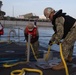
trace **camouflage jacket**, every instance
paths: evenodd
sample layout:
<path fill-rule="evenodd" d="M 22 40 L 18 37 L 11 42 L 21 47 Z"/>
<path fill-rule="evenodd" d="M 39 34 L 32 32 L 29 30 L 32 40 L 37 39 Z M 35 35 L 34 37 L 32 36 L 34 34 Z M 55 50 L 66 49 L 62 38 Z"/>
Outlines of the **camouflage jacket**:
<path fill-rule="evenodd" d="M 63 36 L 64 32 L 64 24 L 65 20 L 64 17 L 58 17 L 58 19 L 57 17 L 55 21 L 56 27 L 56 31 L 57 29 L 56 33 L 53 34 L 51 40 L 52 42 L 59 43 Z"/>

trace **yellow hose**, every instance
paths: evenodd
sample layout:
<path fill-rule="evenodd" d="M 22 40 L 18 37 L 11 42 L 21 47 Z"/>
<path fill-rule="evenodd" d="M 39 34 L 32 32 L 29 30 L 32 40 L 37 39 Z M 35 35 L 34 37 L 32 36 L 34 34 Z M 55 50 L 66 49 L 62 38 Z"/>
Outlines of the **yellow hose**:
<path fill-rule="evenodd" d="M 32 44 L 30 44 L 33 54 L 35 59 L 37 60 L 37 58 L 34 50 Z"/>
<path fill-rule="evenodd" d="M 25 61 L 23 62 L 18 62 L 13 64 L 9 64 L 7 63 L 3 64 L 3 67 L 7 67 L 6 68 L 15 66 L 19 64 L 25 64 L 29 61 Z"/>
<path fill-rule="evenodd" d="M 62 53 L 62 46 L 60 42 L 60 55 L 64 65 L 66 73 L 66 75 L 69 75 L 68 69 L 66 63 L 64 59 L 64 57 Z M 2 65 L 4 66 L 2 67 L 10 67 L 15 66 L 19 64 L 23 64 L 24 63 L 24 64 L 28 62 L 27 61 L 26 62 L 19 62 L 14 64 L 8 65 L 7 63 Z M 49 46 L 48 49 L 48 51 L 44 59 L 45 60 L 47 60 L 50 53 L 50 47 L 52 46 Z M 35 54 L 34 50 L 32 46 L 32 44 L 30 44 L 33 54 L 36 60 L 37 60 L 37 58 Z"/>
<path fill-rule="evenodd" d="M 34 69 L 24 68 L 21 70 L 16 70 L 11 72 L 11 75 L 15 75 L 15 73 L 20 73 L 17 75 L 22 75 L 25 71 L 32 72 L 37 72 L 41 74 L 39 75 L 42 75 L 43 74 L 41 70 Z M 62 46 L 60 42 L 60 55 L 64 65 L 66 73 L 66 75 L 69 75 L 67 66 L 62 53 Z M 50 49 L 50 47 L 49 45 L 48 51 L 46 55 L 45 61 L 47 58 L 48 58 Z M 34 49 L 33 48 L 31 44 L 32 50 Z M 34 53 L 35 52 L 33 52 L 33 53 Z"/>
<path fill-rule="evenodd" d="M 62 50 L 62 44 L 60 42 L 60 55 L 65 68 L 66 75 L 69 75 L 68 68 L 63 55 Z"/>
<path fill-rule="evenodd" d="M 9 64 L 7 63 L 3 64 L 3 67 L 7 67 L 6 68 L 15 66 L 19 64 L 25 64 L 29 61 L 25 61 L 23 62 L 18 62 L 13 64 Z M 27 45 L 27 44 L 26 43 L 26 45 Z"/>
<path fill-rule="evenodd" d="M 47 61 L 50 54 L 51 45 L 50 47 L 49 45 L 47 53 L 45 56 L 44 60 Z"/>
<path fill-rule="evenodd" d="M 41 74 L 39 75 L 43 75 L 43 72 L 41 70 L 37 69 L 34 69 L 24 68 L 21 70 L 15 70 L 11 72 L 11 75 L 17 75 L 15 74 L 19 75 L 23 75 L 23 74 L 27 72 L 25 71 L 30 72 L 36 72 Z"/>
<path fill-rule="evenodd" d="M 51 45 L 50 47 L 49 45 L 48 49 L 47 54 L 46 54 L 44 59 L 45 61 L 49 59 L 48 58 L 50 54 Z M 37 60 L 37 58 L 33 48 L 32 44 L 30 44 L 33 54 L 35 59 Z"/>
<path fill-rule="evenodd" d="M 15 74 L 19 75 L 23 75 L 23 71 L 21 70 L 15 70 L 11 72 L 11 75 L 17 75 Z"/>
<path fill-rule="evenodd" d="M 3 67 L 7 67 L 6 68 L 15 66 L 19 64 L 26 64 L 28 62 L 26 61 L 24 62 L 19 62 L 12 64 L 6 64 L 8 63 L 3 64 Z"/>
<path fill-rule="evenodd" d="M 66 75 L 69 75 L 68 68 L 64 59 L 64 57 L 62 51 L 62 46 L 60 42 L 60 55 L 65 68 Z M 48 51 L 44 59 L 45 60 L 47 60 L 49 56 L 51 47 L 50 45 L 48 48 Z M 37 61 L 37 57 L 35 55 L 34 49 L 33 48 L 31 44 L 30 44 L 35 58 Z"/>
<path fill-rule="evenodd" d="M 15 70 L 11 72 L 11 75 L 17 75 L 15 74 L 20 75 L 22 75 L 26 72 L 24 71 L 32 72 L 36 72 L 41 74 L 39 75 L 43 75 L 43 72 L 40 70 L 36 69 L 24 68 L 21 70 Z M 11 67 L 15 66 L 19 64 L 23 64 L 24 63 L 24 64 L 28 62 L 26 61 L 27 62 L 20 62 L 13 64 L 8 65 L 7 63 L 2 65 L 5 67 Z M 37 56 L 36 58 L 34 50 L 31 44 L 30 45 L 31 47 L 35 58 L 37 61 Z"/>
<path fill-rule="evenodd" d="M 18 62 L 13 64 L 9 64 L 7 63 L 3 64 L 3 67 L 7 67 L 5 68 L 10 67 L 11 67 L 15 66 L 19 64 L 24 64 L 28 62 L 29 61 L 24 61 L 26 62 Z M 33 50 L 32 44 L 30 44 L 32 51 L 36 60 L 37 60 L 37 57 L 35 55 L 34 48 Z"/>
<path fill-rule="evenodd" d="M 66 75 L 69 75 L 68 68 L 66 63 L 64 59 L 64 57 L 62 51 L 62 46 L 60 42 L 60 55 L 65 68 Z M 47 60 L 49 56 L 51 47 L 50 45 L 48 48 L 48 51 L 44 59 Z"/>

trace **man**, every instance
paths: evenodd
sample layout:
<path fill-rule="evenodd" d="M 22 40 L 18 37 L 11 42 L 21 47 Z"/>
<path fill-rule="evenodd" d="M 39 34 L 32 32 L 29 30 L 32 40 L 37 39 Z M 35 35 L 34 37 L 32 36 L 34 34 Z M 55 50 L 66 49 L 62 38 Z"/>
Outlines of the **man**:
<path fill-rule="evenodd" d="M 35 27 L 37 24 L 36 19 L 34 22 Z"/>
<path fill-rule="evenodd" d="M 4 33 L 3 27 L 1 23 L 0 24 L 0 35 L 3 35 Z"/>
<path fill-rule="evenodd" d="M 39 35 L 37 26 L 33 25 L 35 24 L 29 23 L 28 24 L 25 29 L 24 32 L 25 38 L 28 43 L 28 34 L 32 35 L 31 36 L 30 42 L 32 45 L 36 55 L 38 58 L 38 53 L 39 43 L 38 38 L 39 40 Z M 27 52 L 26 51 L 26 53 L 27 53 Z"/>
<path fill-rule="evenodd" d="M 76 40 L 76 19 L 73 18 L 68 15 L 65 14 L 67 13 L 63 13 L 62 10 L 56 11 L 52 8 L 50 7 L 48 7 L 44 9 L 44 15 L 45 17 L 50 19 L 53 25 L 53 29 L 55 33 L 53 34 L 51 40 L 49 41 L 49 45 L 52 45 L 53 43 L 53 42 L 57 44 L 58 44 L 62 41 L 60 40 L 64 40 L 62 42 L 62 48 L 64 59 L 70 62 L 72 61 L 72 56 L 73 52 L 74 44 Z M 57 70 L 64 69 L 64 66 L 62 60 L 59 64 L 53 67 L 52 68 L 52 69 Z"/>

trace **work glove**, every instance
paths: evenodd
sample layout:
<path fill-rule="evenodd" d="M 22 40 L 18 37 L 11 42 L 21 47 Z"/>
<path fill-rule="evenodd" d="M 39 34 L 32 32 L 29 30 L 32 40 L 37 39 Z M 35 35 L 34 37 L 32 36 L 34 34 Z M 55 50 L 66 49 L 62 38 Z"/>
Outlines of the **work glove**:
<path fill-rule="evenodd" d="M 51 46 L 52 44 L 53 46 L 53 42 L 50 40 L 48 44 Z"/>
<path fill-rule="evenodd" d="M 60 41 L 61 42 L 57 42 L 57 46 L 58 45 L 62 42 Z"/>
<path fill-rule="evenodd" d="M 55 43 L 55 44 L 59 45 L 61 42 L 60 40 L 56 40 Z"/>
<path fill-rule="evenodd" d="M 61 43 L 59 42 L 55 44 L 59 45 Z"/>

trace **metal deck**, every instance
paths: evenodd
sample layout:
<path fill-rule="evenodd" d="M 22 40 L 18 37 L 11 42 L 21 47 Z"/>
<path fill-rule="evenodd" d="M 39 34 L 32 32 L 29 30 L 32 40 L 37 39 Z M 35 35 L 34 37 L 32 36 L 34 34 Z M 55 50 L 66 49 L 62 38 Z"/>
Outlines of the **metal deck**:
<path fill-rule="evenodd" d="M 60 58 L 59 52 L 53 51 L 52 49 L 53 53 L 53 59 L 48 61 L 48 62 L 44 62 L 43 60 L 41 61 L 42 60 L 38 61 L 33 60 L 32 62 L 32 59 L 29 63 L 25 64 L 19 64 L 10 68 L 8 68 L 0 67 L 0 75 L 12 75 L 10 73 L 14 70 L 25 68 L 27 68 L 40 69 L 43 73 L 43 75 L 65 75 L 65 70 L 63 69 L 64 70 L 55 71 L 51 69 L 53 68 L 51 68 L 53 64 L 54 64 L 54 65 L 61 61 Z M 25 58 L 25 53 L 24 53 L 26 49 L 25 46 L 26 45 L 19 45 L 15 43 L 9 43 L 11 44 L 4 43 L 0 43 L 0 63 L 1 65 L 1 61 L 4 60 L 4 59 L 4 58 L 8 58 L 10 59 L 5 59 L 6 60 L 5 62 L 3 62 L 4 64 L 7 60 L 8 60 L 12 59 L 14 62 L 15 64 L 15 62 L 24 61 Z M 72 63 L 68 63 L 68 67 L 69 73 L 71 75 L 76 75 L 76 57 L 73 57 L 73 59 Z M 27 72 L 26 75 L 40 75 L 37 73 L 33 73 L 29 72 L 31 73 Z M 41 49 L 44 50 L 45 49 L 46 51 L 46 48 L 40 46 L 40 51 Z M 14 59 L 18 59 L 19 57 L 19 60 L 18 61 Z M 46 65 L 48 65 L 48 64 L 49 63 L 50 67 Z M 43 54 L 42 52 L 41 54 Z M 40 57 L 42 57 L 41 55 Z M 22 59 L 23 57 L 24 59 Z M 52 64 L 50 63 L 54 63 Z"/>

